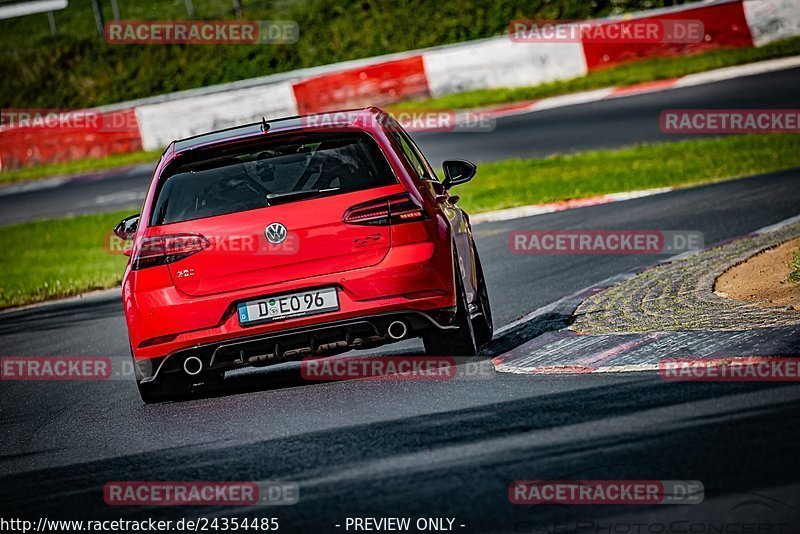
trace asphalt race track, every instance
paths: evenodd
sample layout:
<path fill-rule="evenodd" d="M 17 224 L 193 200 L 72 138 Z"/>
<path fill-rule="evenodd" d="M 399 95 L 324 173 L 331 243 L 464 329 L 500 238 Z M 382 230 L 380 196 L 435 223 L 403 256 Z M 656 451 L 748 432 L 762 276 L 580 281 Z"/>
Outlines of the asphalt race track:
<path fill-rule="evenodd" d="M 221 389 L 183 403 L 143 406 L 132 380 L 72 382 L 3 382 L 0 388 L 0 500 L 4 517 L 80 519 L 235 517 L 278 517 L 282 531 L 343 532 L 348 516 L 454 517 L 454 532 L 669 532 L 657 526 L 678 525 L 687 532 L 747 531 L 745 525 L 760 525 L 754 532 L 791 532 L 800 519 L 800 468 L 798 464 L 800 385 L 789 383 L 666 383 L 653 373 L 532 377 L 495 373 L 485 357 L 472 363 L 480 372 L 475 377 L 440 381 L 358 380 L 313 384 L 301 380 L 292 364 L 229 375 Z M 506 246 L 509 231 L 558 228 L 692 230 L 703 232 L 706 244 L 721 242 L 798 215 L 800 168 L 604 205 L 476 226 L 476 238 L 487 276 L 496 326 L 505 325 L 544 305 L 629 269 L 659 262 L 662 256 L 513 255 Z M 768 108 L 798 108 L 800 69 L 786 72 L 503 119 L 493 134 L 464 134 L 464 145 L 442 134 L 420 136 L 422 145 L 437 163 L 446 155 L 482 160 L 625 144 L 663 138 L 657 127 L 658 112 L 665 107 L 763 108 L 765 95 L 771 95 Z M 111 356 L 117 363 L 129 360 L 121 301 L 116 293 L 0 313 L 0 356 Z M 300 483 L 300 503 L 278 507 L 111 507 L 103 503 L 103 484 L 128 480 L 277 480 Z M 510 504 L 507 493 L 511 480 L 580 479 L 700 480 L 706 489 L 703 504 L 654 506 L 522 506 Z M 104 187 L 121 186 L 122 178 L 111 178 L 0 198 L 5 224 L 35 202 L 52 215 Z M 490 344 L 486 357 L 508 349 L 502 333 Z M 384 353 L 420 351 L 422 345 L 408 342 Z M 144 187 L 145 179 L 130 177 L 130 187 Z"/>
<path fill-rule="evenodd" d="M 594 102 L 498 119 L 494 131 L 423 133 L 413 135 L 434 166 L 439 166 L 445 159 L 462 158 L 478 162 L 499 160 L 514 157 L 538 157 L 550 154 L 618 147 L 640 143 L 684 139 L 686 135 L 665 134 L 659 130 L 658 115 L 665 109 L 699 108 L 728 109 L 791 109 L 797 105 L 800 82 L 800 68 L 774 72 L 697 86 Z M 47 180 L 23 186 L 0 187 L 0 226 L 27 220 L 115 210 L 141 205 L 154 165 L 139 166 L 124 172 L 101 173 L 69 181 Z"/>

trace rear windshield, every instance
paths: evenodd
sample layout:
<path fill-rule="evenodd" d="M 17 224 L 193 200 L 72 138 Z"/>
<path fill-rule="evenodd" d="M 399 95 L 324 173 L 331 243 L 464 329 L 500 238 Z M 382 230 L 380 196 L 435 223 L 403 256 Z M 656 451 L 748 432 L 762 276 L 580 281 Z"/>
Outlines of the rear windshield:
<path fill-rule="evenodd" d="M 209 159 L 194 160 L 167 170 L 161 181 L 151 218 L 151 225 L 161 225 L 261 208 L 305 199 L 338 194 L 398 183 L 386 159 L 372 138 L 362 133 L 347 134 L 318 134 L 279 143 L 260 143 L 257 148 L 242 149 L 232 153 L 213 152 Z"/>

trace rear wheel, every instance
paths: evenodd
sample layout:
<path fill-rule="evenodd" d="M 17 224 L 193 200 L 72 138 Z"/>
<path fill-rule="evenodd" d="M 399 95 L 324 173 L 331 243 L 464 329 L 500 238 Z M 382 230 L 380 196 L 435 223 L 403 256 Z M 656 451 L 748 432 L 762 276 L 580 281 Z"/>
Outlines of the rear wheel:
<path fill-rule="evenodd" d="M 453 324 L 458 329 L 441 331 L 435 330 L 422 336 L 423 342 L 426 353 L 432 356 L 458 356 L 471 357 L 477 355 L 478 347 L 465 293 L 458 268 L 456 267 L 457 314 Z"/>
<path fill-rule="evenodd" d="M 132 346 L 129 343 L 131 359 L 138 391 L 143 402 L 147 404 L 151 404 L 169 400 L 176 392 L 173 384 L 167 384 L 163 382 L 143 382 L 145 376 L 138 366 L 133 354 Z M 169 382 L 173 382 L 171 379 Z"/>
<path fill-rule="evenodd" d="M 475 249 L 476 266 L 478 283 L 477 290 L 477 304 L 480 314 L 473 319 L 473 327 L 477 343 L 480 348 L 491 340 L 493 335 L 493 324 L 487 286 L 486 283 L 477 249 Z"/>
<path fill-rule="evenodd" d="M 143 402 L 150 404 L 175 400 L 188 395 L 191 391 L 191 385 L 189 381 L 175 378 L 166 379 L 162 378 L 157 381 L 151 382 L 137 382 L 138 389 Z"/>

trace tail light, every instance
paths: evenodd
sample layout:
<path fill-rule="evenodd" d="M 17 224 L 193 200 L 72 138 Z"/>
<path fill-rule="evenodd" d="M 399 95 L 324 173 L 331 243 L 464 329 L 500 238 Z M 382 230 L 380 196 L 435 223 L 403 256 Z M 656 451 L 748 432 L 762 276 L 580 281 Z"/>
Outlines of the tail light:
<path fill-rule="evenodd" d="M 386 225 L 423 220 L 429 218 L 422 207 L 407 193 L 400 194 L 371 201 L 353 206 L 346 211 L 342 220 L 346 223 L 350 224 L 373 225 Z"/>
<path fill-rule="evenodd" d="M 204 236 L 195 234 L 173 234 L 147 237 L 141 240 L 131 265 L 134 270 L 171 263 L 182 259 L 201 251 L 210 246 L 209 242 Z"/>

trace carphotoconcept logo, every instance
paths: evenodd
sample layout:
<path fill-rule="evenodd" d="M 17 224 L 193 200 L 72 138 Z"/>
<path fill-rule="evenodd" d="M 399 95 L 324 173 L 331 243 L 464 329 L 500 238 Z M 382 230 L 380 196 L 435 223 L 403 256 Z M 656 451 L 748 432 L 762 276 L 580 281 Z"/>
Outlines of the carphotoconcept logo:
<path fill-rule="evenodd" d="M 514 522 L 511 531 L 519 533 L 536 534 L 570 533 L 575 534 L 754 534 L 789 534 L 797 516 L 794 508 L 781 500 L 751 492 L 734 492 L 724 500 L 728 502 L 737 493 L 742 494 L 729 509 L 726 505 L 712 509 L 691 509 L 689 515 L 682 512 L 629 517 L 619 516 L 599 517 L 582 507 L 566 508 L 560 507 L 558 515 L 545 515 L 535 506 L 517 506 L 514 511 L 517 518 Z"/>
<path fill-rule="evenodd" d="M 166 44 L 199 45 L 208 44 L 241 45 L 266 44 L 295 44 L 299 38 L 299 28 L 296 21 L 288 20 L 242 21 L 189 21 L 185 20 L 165 21 L 143 21 L 125 20 L 107 22 L 104 29 L 104 39 L 110 44 L 126 45 L 133 44 L 145 44 L 149 45 Z"/>
<path fill-rule="evenodd" d="M 509 234 L 508 247 L 515 254 L 612 254 L 616 255 L 639 254 L 672 254 L 702 249 L 704 244 L 703 233 L 695 231 L 622 230 L 534 230 L 530 231 L 516 231 Z"/>

